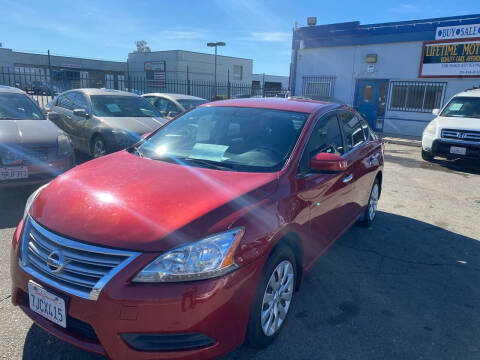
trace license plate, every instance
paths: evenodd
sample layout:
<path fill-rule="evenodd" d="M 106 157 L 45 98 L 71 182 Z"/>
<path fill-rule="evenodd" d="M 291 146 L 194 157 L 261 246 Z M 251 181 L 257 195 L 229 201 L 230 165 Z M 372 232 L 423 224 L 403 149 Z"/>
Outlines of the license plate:
<path fill-rule="evenodd" d="M 46 318 L 54 323 L 66 328 L 66 323 L 65 300 L 58 296 L 46 290 L 46 289 L 30 280 L 28 284 L 29 302 L 30 309 Z"/>
<path fill-rule="evenodd" d="M 465 155 L 466 153 L 466 148 L 462 147 L 451 146 L 450 149 L 450 153 L 455 154 L 461 155 Z"/>
<path fill-rule="evenodd" d="M 24 166 L 16 166 L 12 167 L 0 167 L 0 180 L 8 180 L 19 179 L 28 178 L 28 167 Z"/>

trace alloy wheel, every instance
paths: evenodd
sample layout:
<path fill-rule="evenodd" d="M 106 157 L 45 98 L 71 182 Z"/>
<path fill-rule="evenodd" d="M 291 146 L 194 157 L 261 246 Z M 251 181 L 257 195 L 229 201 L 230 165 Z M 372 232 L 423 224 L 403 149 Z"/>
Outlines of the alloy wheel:
<path fill-rule="evenodd" d="M 106 155 L 106 149 L 102 139 L 98 138 L 94 141 L 93 154 L 94 158 L 100 157 L 104 155 Z"/>
<path fill-rule="evenodd" d="M 285 319 L 289 310 L 294 290 L 294 271 L 292 263 L 288 260 L 282 260 L 276 267 L 270 277 L 265 290 L 262 303 L 262 309 L 260 314 L 261 318 L 261 325 L 263 332 L 266 336 L 272 336 L 279 330 Z"/>
<path fill-rule="evenodd" d="M 369 207 L 368 212 L 369 220 L 372 221 L 375 217 L 378 203 L 379 193 L 379 187 L 378 183 L 375 183 L 372 189 L 369 201 Z"/>

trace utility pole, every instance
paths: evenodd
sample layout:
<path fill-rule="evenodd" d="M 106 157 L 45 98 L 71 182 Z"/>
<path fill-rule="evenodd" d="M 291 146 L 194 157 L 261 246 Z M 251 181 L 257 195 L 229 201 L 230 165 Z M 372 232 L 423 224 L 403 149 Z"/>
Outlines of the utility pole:
<path fill-rule="evenodd" d="M 50 84 L 52 81 L 52 72 L 51 63 L 50 54 L 50 50 L 47 51 L 48 57 L 48 64 L 49 72 Z"/>
<path fill-rule="evenodd" d="M 217 50 L 218 46 L 224 46 L 227 44 L 224 42 L 216 42 L 214 43 L 207 43 L 207 46 L 210 47 L 215 47 L 214 64 L 214 81 L 213 94 L 213 98 L 215 99 L 217 95 L 217 84 L 216 80 L 217 70 Z"/>

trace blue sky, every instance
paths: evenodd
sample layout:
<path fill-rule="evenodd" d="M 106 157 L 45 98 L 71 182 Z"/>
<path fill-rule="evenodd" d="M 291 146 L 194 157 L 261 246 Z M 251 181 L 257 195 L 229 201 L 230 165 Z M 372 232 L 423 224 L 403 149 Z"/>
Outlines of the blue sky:
<path fill-rule="evenodd" d="M 158 50 L 179 49 L 204 52 L 212 51 L 205 44 L 210 41 L 226 41 L 227 47 L 219 49 L 221 54 L 254 59 L 254 72 L 282 75 L 288 75 L 289 71 L 292 27 L 297 20 L 300 26 L 305 25 L 307 16 L 317 16 L 319 24 L 360 20 L 361 24 L 480 13 L 480 1 L 405 1 L 379 0 L 322 1 L 252 0 L 187 0 L 125 1 L 121 0 L 47 1 L 0 0 L 0 40 L 4 47 L 20 50 L 45 53 L 49 48 L 53 54 L 126 61 L 127 53 L 135 49 L 134 40 L 146 40 L 153 51 Z"/>

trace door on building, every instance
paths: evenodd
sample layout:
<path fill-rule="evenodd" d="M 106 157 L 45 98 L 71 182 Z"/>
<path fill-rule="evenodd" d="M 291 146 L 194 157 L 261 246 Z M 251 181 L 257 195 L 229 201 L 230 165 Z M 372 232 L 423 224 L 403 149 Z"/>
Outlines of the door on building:
<path fill-rule="evenodd" d="M 367 119 L 370 126 L 377 131 L 383 131 L 383 125 L 385 113 L 388 85 L 388 80 L 382 79 L 364 79 L 360 80 L 357 80 L 357 89 L 355 103 L 355 108 Z"/>

